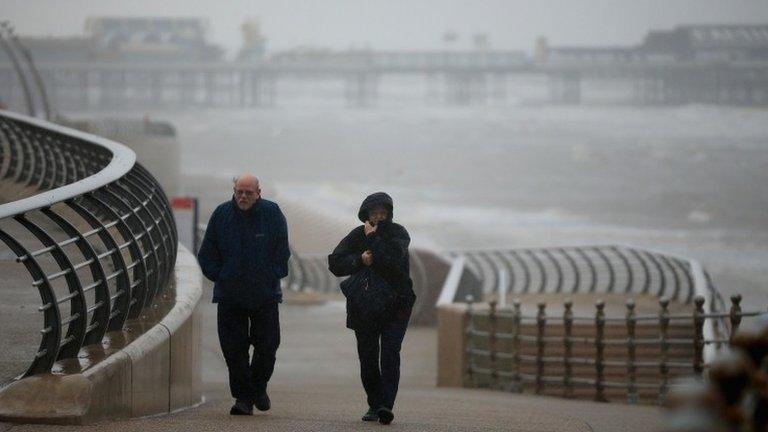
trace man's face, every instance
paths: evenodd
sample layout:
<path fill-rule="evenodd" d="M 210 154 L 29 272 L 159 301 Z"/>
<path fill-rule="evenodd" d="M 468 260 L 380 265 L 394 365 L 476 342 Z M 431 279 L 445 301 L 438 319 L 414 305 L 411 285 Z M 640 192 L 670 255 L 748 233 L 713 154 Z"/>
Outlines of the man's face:
<path fill-rule="evenodd" d="M 370 210 L 368 215 L 370 224 L 374 226 L 380 222 L 386 220 L 388 215 L 388 210 L 383 206 L 377 206 Z"/>
<path fill-rule="evenodd" d="M 234 185 L 234 194 L 237 205 L 241 210 L 247 210 L 251 208 L 260 197 L 260 190 L 259 185 L 251 181 L 239 181 Z"/>

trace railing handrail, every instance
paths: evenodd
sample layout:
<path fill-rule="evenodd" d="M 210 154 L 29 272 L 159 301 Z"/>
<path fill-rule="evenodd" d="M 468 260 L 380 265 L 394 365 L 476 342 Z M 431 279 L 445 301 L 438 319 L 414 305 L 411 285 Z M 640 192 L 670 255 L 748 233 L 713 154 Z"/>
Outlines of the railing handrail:
<path fill-rule="evenodd" d="M 469 327 L 463 336 L 469 338 L 469 373 L 489 371 L 497 386 L 500 375 L 513 379 L 509 386 L 521 389 L 523 382 L 535 382 L 536 392 L 541 392 L 548 380 L 564 383 L 567 396 L 576 380 L 570 373 L 571 363 L 584 361 L 569 354 L 546 356 L 543 350 L 548 343 L 570 352 L 574 343 L 589 343 L 595 346 L 595 358 L 584 360 L 595 366 L 595 379 L 582 381 L 594 384 L 596 400 L 606 400 L 605 387 L 627 387 L 629 403 L 636 403 L 641 385 L 635 374 L 637 365 L 635 348 L 642 346 L 658 346 L 664 357 L 669 347 L 684 346 L 692 348 L 690 367 L 698 375 L 712 362 L 720 348 L 728 343 L 733 329 L 737 328 L 742 318 L 768 315 L 767 311 L 741 311 L 739 296 L 732 297 L 733 306 L 729 311 L 707 272 L 697 260 L 647 248 L 620 244 L 596 245 L 498 248 L 468 248 L 445 251 L 450 258 L 465 257 L 470 272 L 480 279 L 479 288 L 486 299 L 477 299 L 480 303 L 489 302 L 489 310 L 474 310 L 469 299 Z M 657 298 L 662 308 L 659 315 L 636 314 L 634 300 L 628 300 L 624 316 L 606 316 L 605 302 L 597 300 L 595 314 L 574 314 L 572 299 L 585 294 L 597 296 L 617 294 L 627 297 L 650 295 Z M 520 312 L 521 300 L 516 298 L 511 309 L 506 306 L 506 296 L 527 295 L 561 295 L 566 300 L 564 316 L 554 316 L 545 312 L 546 302 L 538 301 L 538 314 Z M 617 364 L 626 365 L 629 377 L 627 383 L 610 382 L 604 378 L 603 367 Z M 537 349 L 538 354 L 502 353 L 494 347 L 500 339 L 518 347 L 522 340 L 530 344 L 529 350 Z M 665 332 L 671 321 L 676 326 L 688 321 L 695 335 L 679 339 L 669 338 Z M 657 363 L 662 377 L 659 381 L 659 401 L 666 397 L 669 362 L 663 358 Z M 618 361 L 605 358 L 605 347 L 626 349 L 626 360 Z M 567 372 L 564 376 L 552 377 L 545 372 L 547 363 L 563 363 Z M 473 316 L 485 317 L 491 327 L 488 332 L 472 332 Z M 659 337 L 635 336 L 641 322 L 643 327 L 659 327 Z M 695 309 L 684 313 L 670 313 L 667 307 L 670 301 L 683 305 L 693 305 Z M 513 372 L 504 372 L 497 369 L 496 358 L 505 358 L 514 362 Z M 594 337 L 571 336 L 575 326 L 594 328 Z M 485 337 L 489 353 L 479 353 L 473 346 L 474 337 Z M 489 355 L 490 366 L 487 370 L 472 362 L 475 354 Z M 607 336 L 605 331 L 616 326 L 627 328 L 627 336 Z M 544 328 L 562 325 L 563 336 L 545 336 Z M 526 363 L 539 371 L 525 379 L 520 372 L 520 365 Z M 501 331 L 496 325 L 499 319 L 508 320 L 515 325 L 511 330 Z M 464 301 L 454 296 L 454 301 Z"/>
<path fill-rule="evenodd" d="M 510 307 L 505 308 L 497 307 L 497 311 L 495 315 L 500 318 L 513 318 L 518 317 L 522 320 L 536 320 L 538 316 L 535 314 L 517 313 Z M 659 320 L 659 316 L 651 314 L 638 314 L 632 318 L 620 317 L 606 317 L 603 321 L 610 322 L 625 322 L 630 321 L 639 322 Z M 738 316 L 744 318 L 753 317 L 768 314 L 768 311 L 762 310 L 749 310 L 739 312 Z M 678 313 L 676 314 L 669 314 L 668 317 L 671 321 L 689 319 L 693 317 L 693 313 Z M 700 317 L 707 319 L 718 319 L 731 317 L 731 313 L 722 313 L 704 314 Z M 571 320 L 578 321 L 585 321 L 594 322 L 594 315 L 581 315 L 573 314 Z M 561 320 L 564 318 L 560 315 L 543 315 L 546 320 Z M 486 317 L 491 314 L 485 310 L 478 310 L 473 313 L 477 316 L 482 316 Z"/>
<path fill-rule="evenodd" d="M 460 256 L 451 260 L 451 264 L 449 272 L 442 287 L 437 301 L 435 306 L 440 306 L 454 302 L 461 280 L 465 266 L 466 258 L 462 256 Z"/>
<path fill-rule="evenodd" d="M 508 247 L 483 247 L 461 248 L 450 248 L 445 250 L 446 253 L 472 253 L 476 252 L 480 253 L 499 252 L 526 251 L 543 251 L 565 249 L 592 249 L 613 248 L 617 247 L 631 249 L 665 256 L 687 262 L 697 261 L 691 258 L 664 251 L 661 251 L 651 247 L 634 245 L 627 243 L 618 242 L 609 244 L 578 244 L 564 245 L 536 246 L 528 247 L 524 246 Z"/>
<path fill-rule="evenodd" d="M 635 246 L 621 243 L 614 244 L 580 245 L 549 246 L 543 247 L 486 248 L 454 248 L 444 251 L 448 256 L 465 255 L 478 257 L 495 254 L 516 254 L 516 259 L 528 254 L 545 253 L 550 254 L 558 252 L 575 251 L 606 250 L 617 252 L 622 249 L 638 253 L 642 253 L 688 264 L 691 278 L 688 299 L 691 299 L 697 295 L 705 297 L 706 303 L 713 308 L 719 308 L 724 306 L 722 299 L 709 280 L 707 275 L 700 263 L 696 260 L 665 252 L 658 251 L 651 248 Z M 608 256 L 600 257 L 606 264 L 611 265 Z M 674 262 L 665 261 L 665 265 L 671 266 Z M 656 270 L 663 274 L 666 271 L 659 268 Z M 498 275 L 482 275 L 478 276 L 487 276 L 498 277 Z M 623 265 L 630 266 L 626 260 Z M 628 257 L 620 255 L 620 259 Z M 643 266 L 642 260 L 637 256 Z"/>
<path fill-rule="evenodd" d="M 98 172 L 78 181 L 50 190 L 41 192 L 33 196 L 9 203 L 0 204 L 0 219 L 33 210 L 49 206 L 78 196 L 106 185 L 122 177 L 129 172 L 136 162 L 136 156 L 134 151 L 125 146 L 105 138 L 62 126 L 53 124 L 42 120 L 21 115 L 8 111 L 0 110 L 0 116 L 6 117 L 18 122 L 93 144 L 101 146 L 112 153 L 112 158 L 106 167 Z"/>
<path fill-rule="evenodd" d="M 0 205 L 0 243 L 16 254 L 16 262 L 24 267 L 31 278 L 31 286 L 39 292 L 42 305 L 36 308 L 43 320 L 40 345 L 29 366 L 21 377 L 50 371 L 56 361 L 76 357 L 83 346 L 101 343 L 108 331 L 121 331 L 127 320 L 137 318 L 163 294 L 171 281 L 178 249 L 178 235 L 170 203 L 160 184 L 136 159 L 135 153 L 121 144 L 93 135 L 6 111 L 0 111 L 0 129 L 2 133 L 2 173 L 6 183 L 28 188 L 33 196 Z"/>
<path fill-rule="evenodd" d="M 702 265 L 697 260 L 645 247 L 641 247 L 620 243 L 615 244 L 579 245 L 526 248 L 522 247 L 495 249 L 488 248 L 470 249 L 461 249 L 449 251 L 450 254 L 457 254 L 479 256 L 495 254 L 502 254 L 502 259 L 506 259 L 503 254 L 517 254 L 518 257 L 525 254 L 545 253 L 552 257 L 554 252 L 559 252 L 568 257 L 567 251 L 609 250 L 619 255 L 619 259 L 627 259 L 623 251 L 630 251 L 636 255 L 640 253 L 665 259 L 665 264 L 671 266 L 671 261 L 687 264 L 687 269 L 683 266 L 679 266 L 682 271 L 686 271 L 690 276 L 690 282 L 687 298 L 692 299 L 697 296 L 702 296 L 711 314 L 721 311 L 724 306 L 722 298 L 712 284 Z M 716 320 L 709 319 L 705 321 L 703 330 L 705 338 L 712 340 L 717 339 L 717 324 Z M 716 347 L 712 345 L 705 345 L 704 350 L 705 361 L 711 360 L 716 355 Z M 614 257 L 601 256 L 607 265 L 612 266 L 611 261 Z M 664 270 L 659 267 L 657 271 L 661 272 L 663 277 Z M 500 280 L 502 275 L 491 275 Z M 628 261 L 624 261 L 623 265 L 629 267 Z M 634 284 L 630 284 L 632 288 L 637 288 Z M 678 293 L 673 299 L 678 300 Z M 676 270 L 671 270 L 674 275 Z M 564 277 L 560 273 L 559 278 Z M 582 288 L 580 284 L 577 288 Z M 637 294 L 634 289 L 633 293 Z"/>

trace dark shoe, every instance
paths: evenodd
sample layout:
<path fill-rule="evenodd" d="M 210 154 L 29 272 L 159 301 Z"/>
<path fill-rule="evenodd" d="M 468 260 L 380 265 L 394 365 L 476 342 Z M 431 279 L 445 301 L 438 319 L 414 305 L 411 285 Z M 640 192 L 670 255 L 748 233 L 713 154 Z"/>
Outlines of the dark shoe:
<path fill-rule="evenodd" d="M 376 409 L 372 408 L 368 408 L 370 409 L 362 416 L 362 421 L 378 421 L 379 417 Z"/>
<path fill-rule="evenodd" d="M 261 411 L 268 411 L 271 407 L 271 403 L 266 391 L 258 393 L 256 397 L 255 404 L 256 408 Z"/>
<path fill-rule="evenodd" d="M 385 407 L 380 407 L 377 413 L 378 415 L 378 420 L 381 424 L 386 425 L 388 425 L 393 421 L 394 417 L 393 413 L 390 409 Z"/>
<path fill-rule="evenodd" d="M 230 411 L 230 415 L 253 415 L 253 410 L 252 405 L 241 401 L 237 401 L 232 407 Z"/>

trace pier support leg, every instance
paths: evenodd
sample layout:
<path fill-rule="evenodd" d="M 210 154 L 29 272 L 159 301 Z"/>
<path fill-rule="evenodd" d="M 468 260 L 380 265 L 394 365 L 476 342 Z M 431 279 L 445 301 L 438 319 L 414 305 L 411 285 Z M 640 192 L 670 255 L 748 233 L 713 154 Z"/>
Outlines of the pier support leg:
<path fill-rule="evenodd" d="M 556 74 L 550 75 L 550 98 L 552 103 L 581 104 L 581 74 L 577 72 L 568 72 L 566 73 Z"/>
<path fill-rule="evenodd" d="M 345 99 L 348 106 L 359 107 L 369 107 L 375 104 L 378 94 L 378 87 L 379 75 L 371 73 L 356 73 L 347 77 L 345 81 Z"/>

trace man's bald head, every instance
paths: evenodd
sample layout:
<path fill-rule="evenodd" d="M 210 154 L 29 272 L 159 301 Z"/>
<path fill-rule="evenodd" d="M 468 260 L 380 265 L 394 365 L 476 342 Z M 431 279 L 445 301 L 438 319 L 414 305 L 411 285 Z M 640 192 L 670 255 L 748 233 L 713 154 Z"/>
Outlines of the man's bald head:
<path fill-rule="evenodd" d="M 235 187 L 239 185 L 247 186 L 251 186 L 255 188 L 259 188 L 259 180 L 255 175 L 248 173 L 239 176 L 234 179 Z"/>
<path fill-rule="evenodd" d="M 242 210 L 247 210 L 251 208 L 260 197 L 261 192 L 258 178 L 252 174 L 244 174 L 236 177 L 234 184 L 234 196 L 237 206 Z"/>

